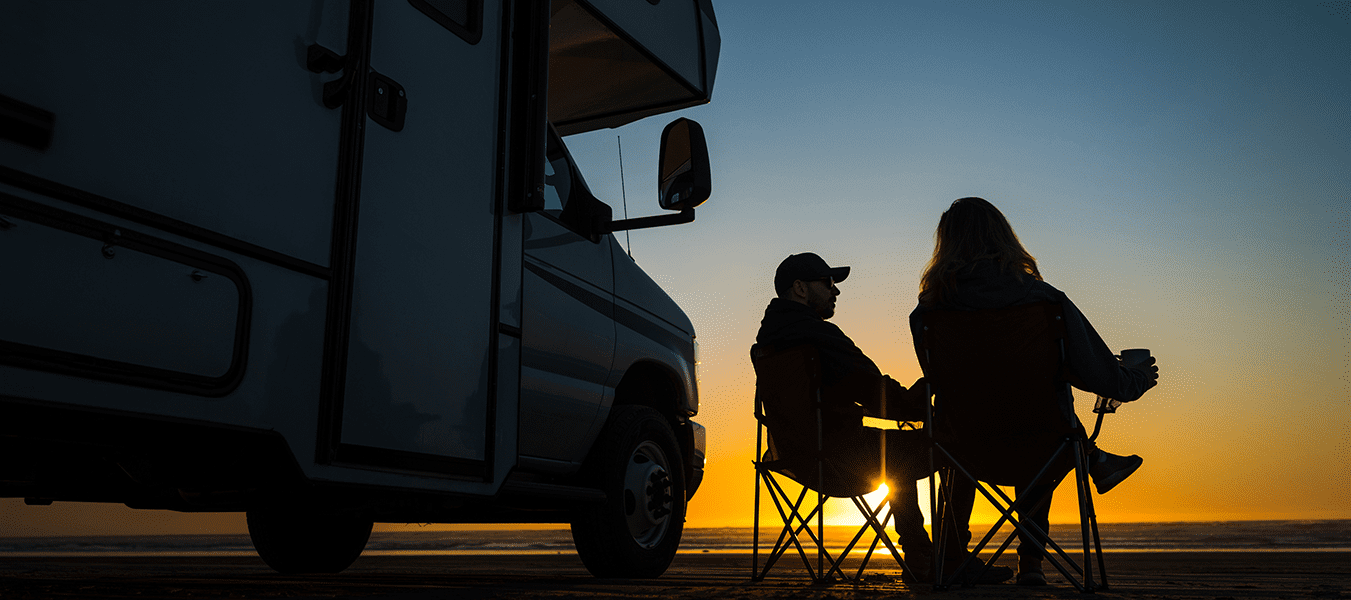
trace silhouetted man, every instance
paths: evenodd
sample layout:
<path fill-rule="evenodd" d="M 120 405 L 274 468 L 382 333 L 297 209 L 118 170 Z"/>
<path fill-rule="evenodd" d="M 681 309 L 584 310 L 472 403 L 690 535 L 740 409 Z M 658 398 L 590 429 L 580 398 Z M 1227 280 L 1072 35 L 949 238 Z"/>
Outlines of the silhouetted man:
<path fill-rule="evenodd" d="M 933 546 L 925 529 L 914 482 L 929 475 L 927 441 L 923 431 L 901 430 L 884 431 L 862 425 L 863 415 L 908 421 L 923 421 L 927 399 L 921 379 L 909 390 L 879 371 L 878 367 L 835 325 L 826 320 L 833 316 L 840 291 L 836 284 L 847 279 L 850 267 L 831 267 L 813 252 L 788 256 L 777 268 L 774 281 L 777 296 L 768 304 L 756 342 L 783 348 L 810 342 L 821 356 L 821 396 L 828 409 L 822 415 L 824 461 L 833 469 L 851 474 L 863 481 L 874 481 L 881 473 L 882 444 L 886 444 L 885 476 L 896 521 L 896 530 L 908 564 L 922 580 L 931 578 Z M 787 443 L 814 444 L 814 440 L 794 440 Z M 1000 581 L 1012 576 L 1011 569 L 1006 573 Z M 875 393 L 880 387 L 886 394 Z"/>

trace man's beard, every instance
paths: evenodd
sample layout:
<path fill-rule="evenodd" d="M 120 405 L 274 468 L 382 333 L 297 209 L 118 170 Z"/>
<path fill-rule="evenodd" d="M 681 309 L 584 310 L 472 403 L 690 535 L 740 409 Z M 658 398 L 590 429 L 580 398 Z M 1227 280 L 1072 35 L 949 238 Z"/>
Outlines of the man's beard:
<path fill-rule="evenodd" d="M 808 299 L 808 306 L 814 310 L 822 319 L 828 319 L 832 317 L 834 313 L 834 297 L 830 294 L 819 294 L 812 293 Z"/>

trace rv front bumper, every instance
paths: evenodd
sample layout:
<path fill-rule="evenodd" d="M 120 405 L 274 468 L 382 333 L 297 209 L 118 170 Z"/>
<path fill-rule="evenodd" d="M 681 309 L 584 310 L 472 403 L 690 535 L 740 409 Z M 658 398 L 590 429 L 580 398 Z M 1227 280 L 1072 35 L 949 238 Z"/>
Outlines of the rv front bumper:
<path fill-rule="evenodd" d="M 706 429 L 701 425 L 691 420 L 683 428 L 690 451 L 686 468 L 686 492 L 687 500 L 693 497 L 703 479 L 706 450 Z"/>

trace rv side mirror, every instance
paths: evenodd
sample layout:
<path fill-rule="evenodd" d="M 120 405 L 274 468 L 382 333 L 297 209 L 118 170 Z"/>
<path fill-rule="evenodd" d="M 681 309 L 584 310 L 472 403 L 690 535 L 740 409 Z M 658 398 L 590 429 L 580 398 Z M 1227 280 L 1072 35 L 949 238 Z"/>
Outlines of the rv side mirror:
<path fill-rule="evenodd" d="M 706 142 L 702 127 L 695 121 L 685 118 L 680 118 L 667 125 L 662 132 L 659 165 L 659 203 L 662 209 L 682 211 L 695 208 L 709 198 L 711 191 L 711 175 Z"/>
<path fill-rule="evenodd" d="M 696 216 L 694 209 L 709 198 L 711 191 L 711 176 L 706 142 L 701 126 L 696 122 L 686 118 L 680 118 L 669 124 L 662 132 L 659 165 L 659 203 L 662 209 L 681 211 L 677 213 L 613 221 L 608 222 L 608 232 L 620 231 L 687 223 L 692 222 Z"/>

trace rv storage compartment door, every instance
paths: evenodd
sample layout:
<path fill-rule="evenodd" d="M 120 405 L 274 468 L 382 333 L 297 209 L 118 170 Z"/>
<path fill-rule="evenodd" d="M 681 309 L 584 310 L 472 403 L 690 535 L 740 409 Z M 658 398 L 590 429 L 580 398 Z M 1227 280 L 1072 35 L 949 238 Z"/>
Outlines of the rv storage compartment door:
<path fill-rule="evenodd" d="M 0 194 L 0 214 L 8 223 L 0 223 L 0 271 L 9 285 L 0 284 L 0 361 L 25 367 L 212 396 L 228 394 L 242 375 L 248 312 L 247 282 L 233 263 L 123 228 Z"/>

